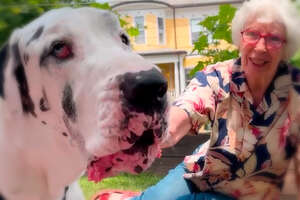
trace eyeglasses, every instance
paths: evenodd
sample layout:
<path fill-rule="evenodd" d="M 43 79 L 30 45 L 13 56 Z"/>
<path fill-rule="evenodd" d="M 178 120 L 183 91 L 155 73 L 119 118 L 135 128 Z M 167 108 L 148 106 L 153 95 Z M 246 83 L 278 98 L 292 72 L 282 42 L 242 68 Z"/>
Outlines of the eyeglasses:
<path fill-rule="evenodd" d="M 246 30 L 241 32 L 243 40 L 248 43 L 254 45 L 256 45 L 261 38 L 264 38 L 266 43 L 266 47 L 269 49 L 277 49 L 281 47 L 287 41 L 279 36 L 274 34 L 262 34 L 259 32 L 254 30 L 250 30 L 248 29 Z"/>

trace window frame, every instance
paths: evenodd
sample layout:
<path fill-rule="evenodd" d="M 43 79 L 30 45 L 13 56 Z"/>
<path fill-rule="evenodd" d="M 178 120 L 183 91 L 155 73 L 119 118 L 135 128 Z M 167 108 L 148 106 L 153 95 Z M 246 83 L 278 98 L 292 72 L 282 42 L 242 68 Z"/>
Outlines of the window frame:
<path fill-rule="evenodd" d="M 165 19 L 162 17 L 157 17 L 157 23 L 158 39 L 158 44 L 162 45 L 165 44 L 165 34 L 166 36 L 165 32 L 166 28 L 165 30 Z M 162 25 L 162 38 L 160 36 L 160 32 L 159 19 L 161 19 Z M 162 39 L 162 41 L 160 40 Z"/>
<path fill-rule="evenodd" d="M 145 16 L 139 15 L 138 16 L 134 16 L 134 25 L 139 31 L 139 35 L 135 37 L 134 38 L 135 43 L 138 44 L 146 44 L 146 37 L 145 22 Z M 137 19 L 141 18 L 142 18 L 143 25 L 142 28 L 138 26 L 137 21 Z M 138 41 L 137 38 L 141 37 L 141 32 L 143 32 L 143 37 L 141 41 Z"/>
<path fill-rule="evenodd" d="M 197 41 L 196 39 L 194 42 L 193 39 L 193 25 L 192 21 L 194 21 L 199 20 L 197 21 L 199 22 L 195 25 L 200 27 L 198 28 L 201 29 L 200 24 L 199 26 L 198 23 L 202 21 L 205 19 L 205 16 L 198 16 L 200 17 L 196 17 L 190 18 L 190 44 L 193 45 L 194 45 L 195 41 Z M 198 33 L 198 35 L 197 39 L 198 39 L 199 35 Z M 199 34 L 201 30 L 198 32 Z"/>

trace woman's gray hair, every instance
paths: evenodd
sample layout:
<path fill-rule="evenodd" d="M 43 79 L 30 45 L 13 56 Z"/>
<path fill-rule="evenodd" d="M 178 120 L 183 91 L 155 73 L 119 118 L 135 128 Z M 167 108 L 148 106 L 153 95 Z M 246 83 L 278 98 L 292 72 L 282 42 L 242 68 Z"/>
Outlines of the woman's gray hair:
<path fill-rule="evenodd" d="M 241 32 L 245 27 L 249 21 L 253 21 L 258 18 L 262 17 L 266 17 L 272 21 L 280 23 L 284 25 L 286 32 L 286 38 L 287 42 L 285 46 L 284 53 L 284 60 L 289 60 L 296 52 L 300 47 L 300 19 L 299 12 L 293 4 L 288 0 L 251 0 L 249 1 L 245 1 L 241 7 L 236 13 L 233 19 L 232 24 L 232 39 L 234 44 L 238 47 L 240 46 Z"/>

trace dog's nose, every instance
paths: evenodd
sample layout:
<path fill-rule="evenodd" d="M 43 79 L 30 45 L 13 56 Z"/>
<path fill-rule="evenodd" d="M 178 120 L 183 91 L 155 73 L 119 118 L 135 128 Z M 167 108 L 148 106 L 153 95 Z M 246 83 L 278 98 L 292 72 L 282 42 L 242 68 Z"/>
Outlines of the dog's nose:
<path fill-rule="evenodd" d="M 122 76 L 120 85 L 120 89 L 123 93 L 124 96 L 127 101 L 132 107 L 132 108 L 139 112 L 143 112 L 147 111 L 151 112 L 151 110 L 161 112 L 164 108 L 166 103 L 167 81 L 163 76 L 157 69 L 153 68 L 153 69 L 146 71 L 142 71 L 135 73 L 127 73 Z"/>

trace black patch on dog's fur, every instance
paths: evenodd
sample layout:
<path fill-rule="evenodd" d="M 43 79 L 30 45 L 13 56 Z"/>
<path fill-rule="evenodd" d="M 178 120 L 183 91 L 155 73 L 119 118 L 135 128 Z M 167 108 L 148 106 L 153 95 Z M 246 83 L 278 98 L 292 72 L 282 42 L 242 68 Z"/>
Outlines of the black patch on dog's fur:
<path fill-rule="evenodd" d="M 67 190 L 68 192 L 69 188 L 67 185 L 64 190 L 64 195 L 62 199 L 62 200 L 66 200 Z"/>
<path fill-rule="evenodd" d="M 34 104 L 29 94 L 29 90 L 26 76 L 25 71 L 20 58 L 20 54 L 19 50 L 18 45 L 16 42 L 12 47 L 12 51 L 14 55 L 15 59 L 15 63 L 16 67 L 14 71 L 14 74 L 17 82 L 21 100 L 23 112 L 26 114 L 30 113 L 31 114 L 35 117 L 37 117 L 37 116 L 34 110 Z"/>
<path fill-rule="evenodd" d="M 4 98 L 4 73 L 6 65 L 7 59 L 9 56 L 9 50 L 8 50 L 9 48 L 7 44 L 5 45 L 4 45 L 0 52 L 0 97 Z"/>
<path fill-rule="evenodd" d="M 45 47 L 40 57 L 40 66 L 41 68 L 46 66 L 46 62 L 45 61 L 48 55 L 48 49 L 46 48 Z"/>
<path fill-rule="evenodd" d="M 50 110 L 50 108 L 46 93 L 44 89 L 42 90 L 43 96 L 40 100 L 40 109 L 42 112 L 46 112 L 46 111 Z"/>
<path fill-rule="evenodd" d="M 74 122 L 76 121 L 77 116 L 75 103 L 73 99 L 73 92 L 71 86 L 68 84 L 66 84 L 64 88 L 62 102 L 62 106 L 64 111 L 68 117 L 69 118 Z"/>
<path fill-rule="evenodd" d="M 1 194 L 0 195 L 0 200 L 6 200 Z"/>
<path fill-rule="evenodd" d="M 128 155 L 132 155 L 138 152 L 139 152 L 144 156 L 148 155 L 148 147 L 154 144 L 154 134 L 152 129 L 148 129 L 150 130 L 143 131 L 145 132 L 137 139 L 135 143 L 131 148 L 124 150 L 123 149 L 123 153 Z"/>
<path fill-rule="evenodd" d="M 109 172 L 112 168 L 113 167 L 109 167 L 105 169 L 105 172 Z"/>
<path fill-rule="evenodd" d="M 134 169 L 134 170 L 136 173 L 140 173 L 144 170 L 143 169 L 141 166 L 137 165 Z"/>
<path fill-rule="evenodd" d="M 23 56 L 25 66 L 26 64 L 27 66 L 29 59 L 29 55 L 25 53 Z"/>
<path fill-rule="evenodd" d="M 27 43 L 26 46 L 28 46 L 32 41 L 36 40 L 40 37 L 43 32 L 44 28 L 43 26 L 42 26 L 38 28 L 36 32 L 35 32 L 31 38 Z"/>

